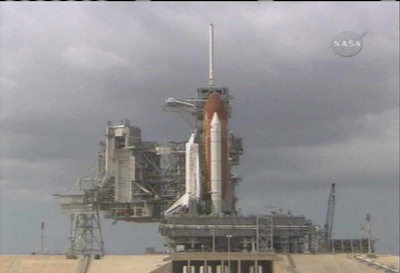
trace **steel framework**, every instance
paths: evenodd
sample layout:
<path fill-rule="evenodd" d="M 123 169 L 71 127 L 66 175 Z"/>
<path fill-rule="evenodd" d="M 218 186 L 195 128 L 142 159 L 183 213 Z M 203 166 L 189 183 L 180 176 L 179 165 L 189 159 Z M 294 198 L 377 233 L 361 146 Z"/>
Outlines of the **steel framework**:
<path fill-rule="evenodd" d="M 88 213 L 74 213 L 70 215 L 71 219 L 71 228 L 70 245 L 66 252 L 66 256 L 86 255 L 84 256 L 97 255 L 104 256 L 104 246 L 101 229 L 99 215 L 97 209 L 92 212 Z"/>
<path fill-rule="evenodd" d="M 332 250 L 332 235 L 334 219 L 335 199 L 335 186 L 334 182 L 331 186 L 330 193 L 329 193 L 327 210 L 325 226 L 324 225 L 325 231 L 325 240 L 326 248 L 327 252 Z"/>
<path fill-rule="evenodd" d="M 257 218 L 257 230 L 258 242 L 257 247 L 258 245 L 258 251 L 265 252 L 273 252 L 273 219 L 272 215 L 262 215 L 258 217 Z"/>

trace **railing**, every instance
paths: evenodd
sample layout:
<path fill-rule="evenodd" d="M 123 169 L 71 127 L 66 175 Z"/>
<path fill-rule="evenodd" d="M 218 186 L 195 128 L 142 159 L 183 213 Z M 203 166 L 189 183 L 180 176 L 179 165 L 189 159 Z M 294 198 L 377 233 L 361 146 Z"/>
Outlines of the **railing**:
<path fill-rule="evenodd" d="M 374 261 L 365 257 L 359 256 L 355 256 L 355 257 L 358 261 L 368 263 L 366 264 L 375 266 L 380 269 L 385 270 L 383 271 L 387 272 L 399 273 L 399 271 L 395 269 L 391 268 L 387 266 Z"/>

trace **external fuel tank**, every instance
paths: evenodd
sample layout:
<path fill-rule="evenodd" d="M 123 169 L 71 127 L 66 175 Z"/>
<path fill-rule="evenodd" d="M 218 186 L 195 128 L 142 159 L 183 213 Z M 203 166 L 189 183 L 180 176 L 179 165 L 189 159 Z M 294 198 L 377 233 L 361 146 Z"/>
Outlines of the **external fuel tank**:
<path fill-rule="evenodd" d="M 229 210 L 230 200 L 227 200 L 228 196 L 229 171 L 228 154 L 228 116 L 226 107 L 224 102 L 219 94 L 215 92 L 210 94 L 204 107 L 203 130 L 203 139 L 202 143 L 203 153 L 203 160 L 202 164 L 203 174 L 203 196 L 205 200 L 211 200 L 212 204 L 212 212 L 217 214 Z M 211 140 L 213 139 L 211 138 L 219 140 L 216 142 Z"/>

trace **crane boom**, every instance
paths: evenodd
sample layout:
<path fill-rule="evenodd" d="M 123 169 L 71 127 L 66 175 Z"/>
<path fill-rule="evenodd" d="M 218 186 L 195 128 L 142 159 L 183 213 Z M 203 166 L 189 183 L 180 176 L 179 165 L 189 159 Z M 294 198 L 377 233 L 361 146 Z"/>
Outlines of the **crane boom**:
<path fill-rule="evenodd" d="M 325 226 L 326 241 L 329 243 L 332 239 L 332 234 L 334 217 L 335 199 L 335 184 L 334 182 L 331 186 L 330 192 L 329 194 L 327 212 Z"/>

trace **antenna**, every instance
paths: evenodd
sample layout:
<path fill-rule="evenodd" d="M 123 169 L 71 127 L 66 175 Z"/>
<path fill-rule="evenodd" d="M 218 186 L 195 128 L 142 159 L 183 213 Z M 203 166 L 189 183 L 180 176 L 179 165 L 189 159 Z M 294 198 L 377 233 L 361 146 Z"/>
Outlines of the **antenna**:
<path fill-rule="evenodd" d="M 368 243 L 368 254 L 371 254 L 372 253 L 371 236 L 371 216 L 368 212 L 366 215 L 366 221 L 367 223 L 366 228 Z"/>
<path fill-rule="evenodd" d="M 40 254 L 43 255 L 44 253 L 44 234 L 45 224 L 43 221 L 41 224 L 41 229 L 40 244 Z"/>
<path fill-rule="evenodd" d="M 214 44 L 214 28 L 213 24 L 210 24 L 209 29 L 209 87 L 215 86 L 214 85 L 213 68 L 214 54 L 213 50 Z"/>

